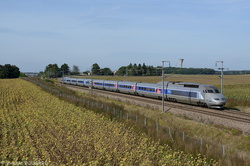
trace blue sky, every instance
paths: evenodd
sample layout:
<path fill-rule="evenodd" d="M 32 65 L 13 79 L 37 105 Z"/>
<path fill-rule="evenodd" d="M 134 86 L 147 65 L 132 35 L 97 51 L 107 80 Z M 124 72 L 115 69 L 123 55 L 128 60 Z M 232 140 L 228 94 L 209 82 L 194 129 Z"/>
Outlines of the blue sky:
<path fill-rule="evenodd" d="M 230 70 L 250 70 L 250 0 L 0 0 L 0 64 L 10 64 L 18 66 L 22 72 L 33 71 L 37 72 L 45 70 L 46 65 L 57 63 L 59 67 L 65 62 L 71 67 L 76 64 L 82 72 L 90 68 L 92 64 L 98 63 L 101 68 L 108 67 L 114 70 L 132 63 L 160 66 L 163 60 L 171 62 L 171 67 L 178 67 L 180 58 L 184 59 L 183 67 L 203 68 L 215 68 L 215 61 L 224 61 L 224 66 Z"/>

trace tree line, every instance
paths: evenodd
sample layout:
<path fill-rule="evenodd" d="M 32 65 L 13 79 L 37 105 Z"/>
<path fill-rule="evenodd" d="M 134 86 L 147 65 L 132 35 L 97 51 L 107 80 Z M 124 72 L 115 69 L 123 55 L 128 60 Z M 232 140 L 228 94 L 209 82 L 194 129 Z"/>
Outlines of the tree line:
<path fill-rule="evenodd" d="M 64 77 L 62 76 L 69 75 L 78 75 L 82 74 L 83 75 L 87 75 L 93 73 L 93 75 L 113 75 L 113 73 L 110 68 L 103 68 L 101 69 L 97 63 L 96 63 L 92 65 L 92 69 L 85 71 L 81 73 L 79 67 L 75 65 L 74 64 L 72 69 L 71 70 L 68 64 L 65 63 L 60 67 L 59 68 L 57 64 L 50 64 L 45 67 L 45 70 L 39 73 L 39 76 L 43 76 L 49 78 Z"/>
<path fill-rule="evenodd" d="M 133 76 L 153 76 L 160 75 L 161 73 L 161 68 L 150 66 L 145 65 L 145 63 L 141 64 L 143 65 L 139 64 L 137 66 L 136 62 L 135 64 L 130 63 L 128 66 L 124 66 L 120 67 L 116 73 L 114 74 L 122 76 L 124 75 Z"/>
<path fill-rule="evenodd" d="M 152 67 L 154 66 L 148 66 L 144 64 L 146 63 L 140 64 L 134 64 L 132 65 L 131 63 L 127 66 L 120 67 L 116 74 L 116 75 L 120 75 L 137 76 L 158 76 L 162 75 L 162 66 Z M 164 73 L 167 74 L 207 74 L 215 74 L 215 70 L 214 69 L 202 68 L 185 68 L 169 67 L 165 67 L 164 69 Z"/>
<path fill-rule="evenodd" d="M 41 72 L 42 75 L 51 78 L 57 77 L 61 77 L 67 75 L 92 75 L 90 74 L 97 75 L 109 75 L 126 76 L 124 75 L 133 76 L 160 76 L 162 73 L 162 67 L 160 66 L 155 67 L 148 65 L 144 64 L 146 63 L 141 64 L 131 63 L 129 65 L 120 67 L 117 71 L 113 71 L 109 68 L 108 67 L 102 68 L 96 63 L 93 64 L 90 69 L 81 73 L 80 72 L 79 67 L 74 65 L 71 71 L 68 65 L 69 64 L 64 63 L 60 68 L 57 64 L 51 64 L 47 65 L 44 71 L 45 72 Z M 213 69 L 205 68 L 183 68 L 169 67 L 165 67 L 164 69 L 164 73 L 167 74 L 214 74 L 217 72 Z"/>
<path fill-rule="evenodd" d="M 93 64 L 89 70 L 81 72 L 80 71 L 78 66 L 74 65 L 73 66 L 72 71 L 68 65 L 68 64 L 64 63 L 60 68 L 57 64 L 51 64 L 47 65 L 44 71 L 45 72 L 41 72 L 43 76 L 50 77 L 61 77 L 67 75 L 92 75 L 90 74 L 97 75 L 108 75 L 127 76 L 125 75 L 132 76 L 161 76 L 162 74 L 162 66 L 159 66 L 155 67 L 151 65 L 146 65 L 145 63 L 141 64 L 131 63 L 129 65 L 125 66 L 121 66 L 118 70 L 114 71 L 113 71 L 109 68 L 108 67 L 102 68 L 96 63 Z M 205 74 L 209 75 L 220 74 L 220 72 L 210 68 L 189 68 L 169 67 L 165 67 L 164 69 L 164 73 L 167 74 L 179 74 L 190 75 Z M 250 71 L 239 71 L 235 72 L 229 71 L 224 71 L 224 74 L 249 74 L 250 72 Z"/>
<path fill-rule="evenodd" d="M 160 76 L 162 73 L 162 67 L 160 66 L 155 67 L 148 65 L 147 66 L 145 63 L 141 64 L 143 65 L 134 63 L 134 64 L 130 63 L 129 65 L 120 67 L 117 71 L 113 71 L 109 68 L 108 67 L 102 68 L 96 63 L 93 64 L 89 70 L 82 72 L 80 72 L 79 67 L 75 65 L 74 64 L 71 70 L 69 66 L 69 65 L 65 63 L 60 66 L 60 67 L 56 64 L 50 64 L 45 67 L 45 70 L 39 73 L 39 76 L 50 78 L 62 77 L 66 75 L 92 75 L 90 74 L 97 75 L 109 75 L 126 76 L 124 75 L 133 76 Z M 165 67 L 164 69 L 164 73 L 167 74 L 183 74 L 188 75 L 188 74 L 192 75 L 197 74 L 206 74 L 210 75 L 215 74 L 220 74 L 220 71 L 215 71 L 214 69 L 204 68 L 187 68 L 169 67 Z M 4 64 L 6 65 L 0 65 L 0 79 L 3 78 L 16 78 L 20 77 L 25 76 L 24 73 L 21 73 L 18 67 L 14 65 L 8 64 Z M 231 74 L 235 75 L 242 74 L 250 74 L 250 70 L 246 70 L 244 71 L 224 71 L 224 74 L 230 75 Z"/>

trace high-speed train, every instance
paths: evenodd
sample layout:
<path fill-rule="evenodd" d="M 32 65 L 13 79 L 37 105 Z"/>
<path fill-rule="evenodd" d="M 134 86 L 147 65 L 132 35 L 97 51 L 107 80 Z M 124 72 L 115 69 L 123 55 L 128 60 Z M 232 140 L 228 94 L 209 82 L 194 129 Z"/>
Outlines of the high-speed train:
<path fill-rule="evenodd" d="M 164 82 L 164 96 L 165 100 L 195 105 L 207 107 L 212 108 L 217 108 L 222 109 L 226 103 L 225 97 L 221 94 L 217 88 L 211 85 L 201 84 L 196 83 L 178 82 Z M 162 99 L 162 86 L 162 82 L 156 83 L 145 83 L 137 82 L 117 81 L 103 80 L 95 79 L 82 79 L 66 77 L 62 77 L 60 81 L 61 83 L 66 84 L 89 87 L 111 91 L 124 93 L 153 98 Z"/>

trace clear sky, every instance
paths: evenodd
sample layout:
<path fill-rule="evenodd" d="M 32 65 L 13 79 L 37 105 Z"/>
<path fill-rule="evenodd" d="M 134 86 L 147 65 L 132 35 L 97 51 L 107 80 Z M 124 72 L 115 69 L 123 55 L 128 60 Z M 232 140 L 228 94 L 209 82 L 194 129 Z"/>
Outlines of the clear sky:
<path fill-rule="evenodd" d="M 163 60 L 171 62 L 171 67 L 178 67 L 180 58 L 184 59 L 183 67 L 204 68 L 215 68 L 215 61 L 224 61 L 224 67 L 233 70 L 250 70 L 250 0 L 0 0 L 0 65 L 9 64 L 18 66 L 22 72 L 34 71 L 36 72 L 43 71 L 47 65 L 57 63 L 59 67 L 65 62 L 71 67 L 76 64 L 82 72 L 89 69 L 93 63 L 98 63 L 101 68 L 108 67 L 114 70 L 132 63 L 160 66 Z"/>

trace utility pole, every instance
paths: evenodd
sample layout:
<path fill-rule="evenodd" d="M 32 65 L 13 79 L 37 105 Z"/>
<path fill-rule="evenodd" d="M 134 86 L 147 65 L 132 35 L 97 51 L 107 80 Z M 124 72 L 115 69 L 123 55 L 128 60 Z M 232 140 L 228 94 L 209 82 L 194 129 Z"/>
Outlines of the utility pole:
<path fill-rule="evenodd" d="M 91 67 L 91 93 L 93 96 L 93 64 Z"/>
<path fill-rule="evenodd" d="M 168 62 L 169 64 L 169 68 L 170 66 L 170 61 L 162 61 L 162 112 L 164 112 L 164 98 L 165 100 L 164 93 L 164 77 L 165 79 L 164 74 L 164 62 Z"/>
<path fill-rule="evenodd" d="M 62 76 L 64 79 L 64 68 L 62 72 L 63 73 Z"/>
<path fill-rule="evenodd" d="M 220 75 L 221 81 L 221 92 L 223 95 L 224 91 L 224 75 L 223 71 L 224 69 L 223 65 L 223 61 L 216 61 L 216 65 L 217 67 L 217 63 L 221 63 L 221 65 L 222 67 L 217 69 L 221 70 L 221 77 Z"/>

